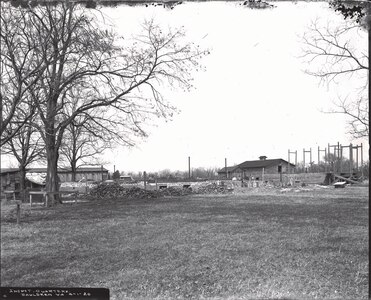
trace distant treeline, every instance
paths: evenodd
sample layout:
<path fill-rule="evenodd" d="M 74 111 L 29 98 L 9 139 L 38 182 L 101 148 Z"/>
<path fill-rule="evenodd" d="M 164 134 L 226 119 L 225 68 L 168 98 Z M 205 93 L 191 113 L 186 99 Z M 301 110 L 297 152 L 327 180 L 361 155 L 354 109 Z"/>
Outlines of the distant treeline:
<path fill-rule="evenodd" d="M 185 181 L 189 179 L 189 171 L 172 171 L 169 169 L 165 169 L 157 172 L 146 172 L 146 176 L 148 180 L 155 180 L 160 181 L 165 180 L 169 182 Z M 208 168 L 198 167 L 191 170 L 190 178 L 193 180 L 199 180 L 218 179 L 218 173 L 219 168 L 213 167 Z M 119 173 L 122 175 L 130 176 L 136 180 L 144 180 L 144 172 L 121 172 L 117 169 L 116 174 Z M 113 176 L 113 174 L 109 174 L 112 178 L 118 176 Z"/>

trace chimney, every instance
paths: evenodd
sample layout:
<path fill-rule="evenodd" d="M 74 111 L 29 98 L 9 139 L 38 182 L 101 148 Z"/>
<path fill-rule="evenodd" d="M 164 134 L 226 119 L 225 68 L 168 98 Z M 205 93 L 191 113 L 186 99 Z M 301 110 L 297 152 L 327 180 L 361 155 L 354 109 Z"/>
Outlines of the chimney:
<path fill-rule="evenodd" d="M 266 160 L 267 158 L 267 156 L 260 156 L 259 159 L 262 160 Z"/>

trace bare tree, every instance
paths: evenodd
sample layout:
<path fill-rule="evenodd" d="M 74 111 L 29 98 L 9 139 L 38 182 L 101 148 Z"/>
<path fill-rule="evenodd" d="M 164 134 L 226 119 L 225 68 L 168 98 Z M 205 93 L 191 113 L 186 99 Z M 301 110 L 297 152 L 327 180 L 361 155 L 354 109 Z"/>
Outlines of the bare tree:
<path fill-rule="evenodd" d="M 22 107 L 23 103 L 27 101 L 26 107 L 33 107 L 29 101 L 32 99 L 29 95 L 35 84 L 39 79 L 47 67 L 35 59 L 39 50 L 33 41 L 35 32 L 30 32 L 26 38 L 20 38 L 28 29 L 30 20 L 26 12 L 22 10 L 15 10 L 10 8 L 9 4 L 1 4 L 0 23 L 0 126 L 0 146 L 2 146 L 14 137 L 22 126 L 27 123 L 34 113 L 35 109 L 24 111 Z M 23 119 L 16 118 L 17 111 L 20 111 L 24 117 Z"/>
<path fill-rule="evenodd" d="M 78 168 L 84 165 L 103 165 L 102 161 L 99 159 L 99 155 L 103 154 L 105 150 L 110 149 L 118 145 L 132 146 L 134 143 L 132 136 L 135 134 L 122 126 L 123 119 L 119 120 L 102 109 L 96 109 L 88 113 L 77 116 L 74 121 L 69 124 L 66 128 L 60 150 L 60 160 L 65 162 L 70 166 L 72 174 L 72 181 L 76 181 L 76 173 Z"/>
<path fill-rule="evenodd" d="M 44 144 L 39 133 L 35 128 L 30 125 L 26 124 L 18 129 L 16 134 L 14 134 L 14 129 L 9 126 L 7 130 L 11 132 L 7 133 L 14 136 L 8 140 L 6 144 L 3 145 L 1 150 L 2 154 L 6 154 L 11 155 L 17 160 L 20 174 L 20 188 L 21 194 L 23 199 L 25 199 L 26 181 L 26 170 L 29 165 L 35 162 L 45 158 Z"/>
<path fill-rule="evenodd" d="M 29 48 L 38 50 L 34 56 L 34 63 L 44 68 L 42 75 L 32 86 L 31 92 L 35 97 L 35 105 L 40 118 L 36 124 L 46 145 L 47 167 L 47 192 L 54 192 L 58 190 L 57 173 L 57 164 L 65 130 L 78 116 L 85 115 L 99 107 L 108 107 L 118 115 L 125 116 L 124 122 L 131 121 L 122 125 L 129 126 L 135 131 L 143 131 L 143 124 L 153 115 L 165 118 L 171 116 L 174 108 L 163 98 L 160 89 L 166 84 L 187 89 L 191 86 L 191 70 L 198 67 L 200 58 L 207 53 L 191 43 L 183 43 L 184 32 L 180 30 L 164 32 L 151 20 L 143 25 L 143 33 L 135 38 L 125 40 L 98 20 L 98 15 L 87 11 L 78 4 L 66 1 L 56 6 L 44 6 L 20 10 L 19 26 L 25 29 L 17 37 L 17 42 L 31 43 Z M 84 97 L 73 98 L 78 91 L 84 91 Z M 6 9 L 13 10 L 9 5 L 5 4 Z M 5 23 L 12 24 L 10 20 L 4 19 Z M 12 26 L 8 25 L 8 31 L 11 32 Z"/>
<path fill-rule="evenodd" d="M 317 19 L 312 25 L 304 36 L 303 41 L 305 45 L 303 58 L 304 57 L 309 66 L 306 72 L 311 75 L 319 78 L 321 82 L 334 83 L 338 83 L 355 78 L 364 84 L 347 96 L 342 95 L 335 102 L 335 108 L 329 111 L 331 113 L 340 113 L 348 116 L 349 134 L 356 138 L 368 137 L 369 133 L 368 100 L 367 94 L 368 84 L 368 72 L 369 70 L 367 48 L 360 49 L 353 45 L 354 39 L 362 39 L 365 35 L 365 29 L 360 25 L 350 21 L 347 21 L 340 25 L 333 27 L 330 23 L 323 27 L 319 26 Z"/>

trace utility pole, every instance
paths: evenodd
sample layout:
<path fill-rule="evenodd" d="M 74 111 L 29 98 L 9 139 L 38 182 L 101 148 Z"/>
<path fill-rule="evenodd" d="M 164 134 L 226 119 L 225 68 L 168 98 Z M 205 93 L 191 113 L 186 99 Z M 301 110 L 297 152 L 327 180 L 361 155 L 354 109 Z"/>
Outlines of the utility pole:
<path fill-rule="evenodd" d="M 339 170 L 340 169 L 336 168 L 336 160 L 339 160 L 340 154 L 340 146 L 339 141 L 337 144 L 333 145 L 328 144 L 328 152 L 329 156 L 331 152 L 331 147 L 335 148 L 333 150 L 334 157 L 333 158 L 333 172 L 335 173 L 339 171 Z"/>
<path fill-rule="evenodd" d="M 188 178 L 191 179 L 191 168 L 190 155 L 188 158 Z"/>
<path fill-rule="evenodd" d="M 288 172 L 290 175 L 290 166 L 291 162 L 290 158 L 290 154 L 294 154 L 295 156 L 295 163 L 294 172 L 295 174 L 295 169 L 297 166 L 297 150 L 295 151 L 290 151 L 290 148 L 288 151 Z"/>
<path fill-rule="evenodd" d="M 305 155 L 306 153 L 310 153 L 310 159 L 309 163 L 311 167 L 312 161 L 312 151 L 310 147 L 310 150 L 307 150 L 303 149 L 303 159 L 304 167 L 304 171 L 307 170 L 305 166 Z"/>
<path fill-rule="evenodd" d="M 147 176 L 146 171 L 143 172 L 144 186 L 145 191 L 146 190 L 147 180 Z"/>
<path fill-rule="evenodd" d="M 226 178 L 227 180 L 229 176 L 228 175 L 228 171 L 227 162 L 227 158 L 225 158 L 225 166 L 226 174 Z"/>
<path fill-rule="evenodd" d="M 325 153 L 325 157 L 324 155 L 325 161 L 325 172 L 326 170 L 326 163 L 327 155 L 327 151 L 326 146 L 322 151 L 318 145 L 318 172 L 320 172 L 320 153 L 323 152 Z"/>
<path fill-rule="evenodd" d="M 349 169 L 350 177 L 352 177 L 353 171 L 353 147 L 352 143 L 350 143 L 349 148 Z"/>

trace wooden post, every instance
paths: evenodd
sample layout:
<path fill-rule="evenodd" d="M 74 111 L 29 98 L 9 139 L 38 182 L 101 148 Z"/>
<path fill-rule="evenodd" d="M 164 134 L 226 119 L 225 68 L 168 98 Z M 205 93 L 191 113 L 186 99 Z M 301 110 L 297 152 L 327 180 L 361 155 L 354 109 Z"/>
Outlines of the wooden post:
<path fill-rule="evenodd" d="M 338 156 L 339 158 L 339 165 L 340 173 L 342 173 L 342 168 L 343 152 L 343 147 L 344 146 L 340 145 L 340 150 L 339 148 L 340 152 L 340 155 Z"/>
<path fill-rule="evenodd" d="M 359 156 L 358 151 L 359 147 L 357 144 L 356 151 L 356 171 L 359 172 Z"/>
<path fill-rule="evenodd" d="M 16 215 L 17 213 L 16 219 L 17 217 L 17 223 L 19 226 L 20 222 L 20 203 L 18 202 L 16 203 L 17 207 L 17 210 Z"/>
<path fill-rule="evenodd" d="M 280 163 L 280 168 L 281 166 L 280 171 L 280 182 L 282 186 L 282 166 Z"/>
<path fill-rule="evenodd" d="M 320 148 L 318 145 L 318 168 L 319 170 L 320 162 Z"/>
<path fill-rule="evenodd" d="M 190 180 L 191 176 L 191 169 L 190 156 L 188 158 L 188 177 Z"/>
<path fill-rule="evenodd" d="M 361 168 L 363 168 L 363 145 L 361 142 Z"/>
<path fill-rule="evenodd" d="M 292 173 L 291 172 L 291 165 L 290 167 L 291 162 L 290 155 L 293 154 L 295 155 L 295 165 L 293 174 L 294 172 L 295 174 L 295 170 L 297 165 L 297 149 L 296 151 L 292 151 L 292 153 L 289 149 L 288 152 L 288 174 Z"/>
<path fill-rule="evenodd" d="M 325 147 L 325 172 L 327 172 L 328 159 L 327 154 L 327 150 Z"/>
<path fill-rule="evenodd" d="M 352 143 L 350 143 L 349 148 L 349 164 L 350 176 L 352 175 L 353 171 L 353 147 Z"/>
<path fill-rule="evenodd" d="M 147 182 L 146 184 L 147 179 L 147 175 L 145 170 L 143 173 L 144 183 L 144 188 L 146 191 L 146 186 Z"/>
<path fill-rule="evenodd" d="M 328 142 L 327 160 L 328 164 L 328 170 L 330 173 L 331 169 L 330 154 L 331 153 L 330 150 L 330 145 Z"/>
<path fill-rule="evenodd" d="M 101 180 L 103 183 L 103 165 L 101 165 Z"/>
<path fill-rule="evenodd" d="M 304 171 L 306 170 L 305 163 L 305 157 L 306 153 L 308 153 L 309 151 L 310 157 L 310 162 L 309 160 L 310 167 L 311 169 L 312 163 L 311 165 L 312 161 L 312 149 L 310 147 L 310 150 L 305 151 L 307 150 L 303 149 L 303 159 L 304 167 Z M 310 169 L 309 171 L 311 171 Z"/>
<path fill-rule="evenodd" d="M 327 167 L 326 169 L 327 163 L 326 164 L 327 156 L 327 151 L 326 147 L 322 150 L 321 151 L 320 147 L 318 147 L 318 165 L 319 167 L 320 165 L 321 159 L 321 155 L 320 157 L 321 152 L 324 152 L 325 153 L 324 160 L 324 171 L 326 172 Z M 321 171 L 320 167 L 318 168 L 318 172 L 322 172 Z"/>
<path fill-rule="evenodd" d="M 32 206 L 32 195 L 33 194 L 29 193 L 30 205 L 31 208 Z"/>
<path fill-rule="evenodd" d="M 263 166 L 262 171 L 262 181 L 264 182 L 265 169 Z"/>
<path fill-rule="evenodd" d="M 338 159 L 340 156 L 340 150 L 341 146 L 340 148 L 341 144 L 340 146 L 339 141 L 337 145 L 338 155 Z"/>
<path fill-rule="evenodd" d="M 334 146 L 334 150 L 333 165 L 333 172 L 336 173 L 336 156 L 337 158 L 336 153 L 336 146 Z"/>
<path fill-rule="evenodd" d="M 295 152 L 295 169 L 297 166 L 297 149 Z"/>
<path fill-rule="evenodd" d="M 225 158 L 225 166 L 226 174 L 226 178 L 227 180 L 229 176 L 228 175 L 227 161 L 227 158 Z"/>

